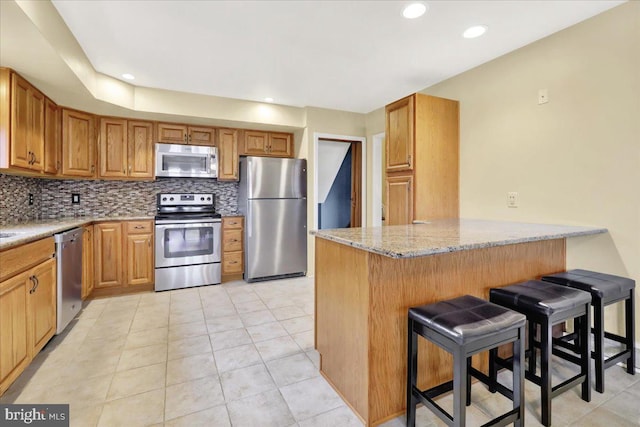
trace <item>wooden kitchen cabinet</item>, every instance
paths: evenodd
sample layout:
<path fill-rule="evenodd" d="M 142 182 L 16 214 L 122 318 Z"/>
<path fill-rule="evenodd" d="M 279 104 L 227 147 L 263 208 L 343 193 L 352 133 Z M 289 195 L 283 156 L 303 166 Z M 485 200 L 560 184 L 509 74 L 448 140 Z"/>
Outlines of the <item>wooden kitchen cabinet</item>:
<path fill-rule="evenodd" d="M 425 220 L 441 218 L 458 218 L 459 211 L 459 105 L 457 101 L 420 94 L 415 94 L 388 105 L 386 109 L 386 225 L 407 224 L 415 220 Z"/>
<path fill-rule="evenodd" d="M 87 177 L 94 177 L 96 172 L 95 167 L 95 129 L 94 116 L 90 114 L 78 111 L 62 108 L 62 174 L 66 176 Z"/>
<path fill-rule="evenodd" d="M 100 117 L 99 157 L 99 176 L 103 178 L 119 178 L 123 179 L 132 178 L 142 178 L 153 179 L 153 168 L 153 122 L 131 121 L 118 118 Z"/>
<path fill-rule="evenodd" d="M 93 230 L 93 225 L 83 226 L 83 235 L 82 272 L 82 287 L 81 296 L 83 300 L 90 296 L 92 294 L 94 286 L 94 253 Z"/>
<path fill-rule="evenodd" d="M 124 285 L 123 262 L 123 222 L 107 222 L 105 223 L 99 223 L 94 225 L 94 285 L 96 290 L 101 288 L 118 287 Z"/>
<path fill-rule="evenodd" d="M 245 218 L 238 216 L 231 217 L 222 217 L 222 281 L 238 280 L 242 279 L 242 275 L 244 271 L 243 259 L 244 257 L 243 249 L 244 231 L 243 223 Z"/>
<path fill-rule="evenodd" d="M 268 132 L 248 130 L 244 132 L 244 147 L 243 154 L 255 156 L 286 157 L 293 158 L 293 141 L 292 134 L 282 133 L 274 133 Z"/>
<path fill-rule="evenodd" d="M 61 126 L 60 111 L 57 105 L 49 99 L 45 97 L 44 130 L 44 165 L 43 169 L 45 173 L 57 175 L 61 170 Z"/>
<path fill-rule="evenodd" d="M 2 395 L 55 333 L 56 329 L 56 261 L 54 257 L 55 249 L 53 237 L 41 240 L 5 250 L 0 252 L 0 332 L 0 395 Z"/>
<path fill-rule="evenodd" d="M 153 220 L 137 220 L 133 221 L 107 222 L 94 225 L 94 295 L 98 296 L 147 290 L 151 290 L 155 279 L 154 260 Z"/>
<path fill-rule="evenodd" d="M 158 142 L 180 144 L 206 145 L 215 146 L 215 136 L 216 128 L 191 126 L 179 124 L 167 123 L 157 123 L 156 126 L 158 138 Z"/>
<path fill-rule="evenodd" d="M 238 140 L 238 130 L 234 129 L 218 129 L 218 181 L 239 181 L 239 163 Z"/>
<path fill-rule="evenodd" d="M 154 265 L 153 252 L 154 246 L 153 237 L 153 221 L 148 220 L 142 221 L 129 221 L 126 223 L 127 229 L 125 253 L 125 259 L 127 260 L 126 271 L 126 285 L 130 286 L 149 285 L 154 283 Z"/>
<path fill-rule="evenodd" d="M 392 176 L 387 178 L 386 183 L 386 192 L 388 199 L 393 202 L 387 204 L 387 211 L 385 217 L 385 225 L 390 225 L 411 224 L 413 221 L 413 175 L 406 175 L 404 176 Z"/>
<path fill-rule="evenodd" d="M 39 173 L 43 171 L 44 157 L 44 129 L 45 99 L 44 95 L 28 82 L 16 73 L 6 68 L 0 68 L 0 135 L 0 168 L 7 169 L 15 169 L 19 171 Z"/>

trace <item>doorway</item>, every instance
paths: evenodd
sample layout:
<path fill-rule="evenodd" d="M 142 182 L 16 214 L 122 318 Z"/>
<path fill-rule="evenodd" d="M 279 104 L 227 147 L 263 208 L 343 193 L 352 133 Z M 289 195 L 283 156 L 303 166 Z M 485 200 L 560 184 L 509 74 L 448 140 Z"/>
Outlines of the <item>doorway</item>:
<path fill-rule="evenodd" d="M 366 188 L 365 161 L 365 149 L 364 144 L 365 138 L 355 138 L 320 135 L 316 135 L 316 153 L 315 182 L 316 191 L 315 216 L 315 227 L 319 229 L 357 227 L 361 227 L 365 220 L 363 188 Z"/>

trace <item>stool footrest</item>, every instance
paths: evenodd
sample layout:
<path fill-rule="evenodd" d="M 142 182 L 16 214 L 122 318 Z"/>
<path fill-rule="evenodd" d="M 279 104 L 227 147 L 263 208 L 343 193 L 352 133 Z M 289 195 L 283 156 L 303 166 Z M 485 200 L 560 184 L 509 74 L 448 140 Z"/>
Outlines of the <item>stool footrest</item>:
<path fill-rule="evenodd" d="M 504 426 L 515 423 L 519 418 L 519 410 L 520 409 L 516 408 L 482 425 L 481 427 L 499 427 Z"/>
<path fill-rule="evenodd" d="M 612 340 L 618 342 L 622 344 L 627 344 L 628 339 L 625 337 L 609 332 L 604 331 L 604 338 Z M 593 328 L 592 331 L 593 333 Z"/>
<path fill-rule="evenodd" d="M 555 397 L 579 384 L 583 382 L 585 378 L 585 374 L 578 374 L 553 387 L 552 388 L 552 397 Z"/>
<path fill-rule="evenodd" d="M 620 352 L 604 360 L 604 363 L 605 369 L 618 363 L 629 358 L 631 351 L 627 349 Z"/>
<path fill-rule="evenodd" d="M 495 387 L 496 391 L 503 395 L 513 401 L 513 391 L 501 384 L 496 380 L 492 386 L 491 384 L 492 380 L 489 376 L 476 369 L 472 367 L 470 370 L 470 373 L 479 380 L 485 384 L 490 387 Z"/>
<path fill-rule="evenodd" d="M 563 359 L 571 362 L 577 365 L 580 365 L 582 359 L 578 356 L 570 354 L 558 348 L 553 347 L 555 348 L 552 349 L 552 354 L 559 357 Z"/>
<path fill-rule="evenodd" d="M 414 387 L 412 391 L 413 393 L 423 405 L 429 409 L 439 417 L 445 423 L 450 426 L 453 424 L 453 417 L 443 408 L 434 401 L 433 398 L 449 391 L 453 390 L 453 381 L 449 381 L 427 390 L 422 391 Z M 438 390 L 444 390 L 439 392 Z"/>

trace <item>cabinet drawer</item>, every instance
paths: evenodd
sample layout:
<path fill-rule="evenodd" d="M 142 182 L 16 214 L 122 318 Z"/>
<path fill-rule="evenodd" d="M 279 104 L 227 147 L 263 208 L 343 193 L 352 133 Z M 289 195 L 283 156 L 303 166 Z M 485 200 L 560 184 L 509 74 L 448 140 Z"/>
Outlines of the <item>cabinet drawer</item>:
<path fill-rule="evenodd" d="M 223 274 L 228 274 L 239 273 L 243 272 L 243 252 L 233 252 L 229 253 L 224 253 L 223 258 Z"/>
<path fill-rule="evenodd" d="M 242 242 L 242 229 L 232 229 L 230 230 L 225 230 L 223 233 L 223 252 L 242 251 L 243 247 Z"/>
<path fill-rule="evenodd" d="M 54 256 L 55 250 L 55 245 L 53 237 L 49 237 L 14 248 L 0 252 L 0 282 L 18 273 L 36 265 Z"/>
<path fill-rule="evenodd" d="M 149 233 L 153 232 L 153 221 L 149 220 L 143 220 L 139 221 L 126 221 L 127 227 L 127 234 L 134 234 Z"/>
<path fill-rule="evenodd" d="M 225 217 L 222 219 L 223 225 L 223 229 L 241 229 L 243 226 L 243 217 Z"/>

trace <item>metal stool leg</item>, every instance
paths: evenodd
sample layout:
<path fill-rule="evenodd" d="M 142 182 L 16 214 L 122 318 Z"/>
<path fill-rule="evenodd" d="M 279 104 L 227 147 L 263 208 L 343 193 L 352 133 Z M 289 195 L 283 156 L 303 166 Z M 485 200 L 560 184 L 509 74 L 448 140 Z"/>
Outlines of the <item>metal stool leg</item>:
<path fill-rule="evenodd" d="M 584 316 L 582 316 L 581 321 L 582 328 L 579 332 L 582 341 L 581 352 L 581 374 L 585 376 L 584 381 L 582 383 L 582 399 L 587 402 L 590 402 L 591 398 L 590 357 L 590 345 L 589 341 L 590 329 L 590 308 L 588 303 L 586 306 L 586 312 Z"/>
<path fill-rule="evenodd" d="M 541 421 L 543 425 L 547 427 L 551 426 L 551 406 L 552 392 L 551 375 L 550 362 L 552 350 L 552 341 L 551 326 L 546 319 L 540 326 L 541 340 L 540 338 L 541 366 Z"/>
<path fill-rule="evenodd" d="M 471 375 L 469 375 L 470 369 L 471 371 L 472 362 L 472 358 L 468 356 L 467 361 L 467 365 L 466 386 L 466 406 L 470 406 L 471 404 Z"/>
<path fill-rule="evenodd" d="M 467 380 L 468 382 L 467 358 L 465 354 L 464 347 L 459 347 L 455 349 L 453 356 L 454 361 L 453 384 L 453 427 L 465 427 L 466 423 L 466 405 L 464 404 L 467 394 Z"/>
<path fill-rule="evenodd" d="M 594 348 L 595 370 L 596 383 L 595 388 L 597 392 L 604 393 L 604 327 L 603 323 L 604 319 L 604 306 L 602 300 L 599 298 L 593 298 L 594 320 L 594 326 L 593 330 L 594 336 Z"/>
<path fill-rule="evenodd" d="M 625 302 L 625 321 L 626 341 L 627 349 L 631 352 L 627 361 L 627 373 L 635 375 L 635 347 L 634 343 L 635 335 L 635 289 L 631 289 L 629 298 Z"/>
<path fill-rule="evenodd" d="M 524 399 L 524 393 L 525 349 L 525 328 L 523 327 L 519 329 L 519 339 L 513 343 L 513 374 L 512 378 L 513 386 L 513 409 L 519 408 L 519 419 L 514 424 L 515 427 L 524 427 L 524 414 L 525 410 Z"/>
<path fill-rule="evenodd" d="M 408 324 L 408 346 L 407 353 L 408 357 L 407 364 L 407 412 L 406 427 L 415 427 L 415 421 L 417 400 L 413 394 L 413 390 L 416 385 L 417 379 L 417 335 L 413 330 L 413 320 L 409 317 Z"/>
<path fill-rule="evenodd" d="M 537 356 L 535 343 L 536 327 L 536 323 L 528 319 L 528 344 L 530 353 L 528 363 L 528 370 L 531 375 L 536 375 L 537 360 Z"/>
<path fill-rule="evenodd" d="M 497 372 L 498 372 L 497 365 L 498 348 L 491 348 L 489 355 L 489 390 L 492 394 L 496 392 Z M 524 345 L 524 337 L 521 337 L 522 344 Z"/>

